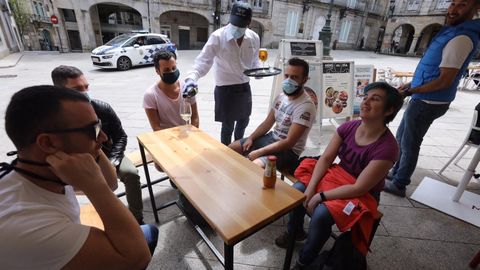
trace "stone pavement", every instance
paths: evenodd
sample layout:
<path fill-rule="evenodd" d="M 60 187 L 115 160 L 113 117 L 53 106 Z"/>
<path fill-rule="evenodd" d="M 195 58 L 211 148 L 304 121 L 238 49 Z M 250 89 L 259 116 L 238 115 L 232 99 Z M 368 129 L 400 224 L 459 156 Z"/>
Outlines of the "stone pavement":
<path fill-rule="evenodd" d="M 15 66 L 20 60 L 23 56 L 23 52 L 17 52 L 8 55 L 3 58 L 0 59 L 0 68 L 10 68 Z"/>
<path fill-rule="evenodd" d="M 469 261 L 480 248 L 480 230 L 476 227 L 420 204 L 408 198 L 398 198 L 388 194 L 382 194 L 380 209 L 384 215 L 368 256 L 369 269 L 467 269 Z M 38 84 L 50 84 L 50 73 L 53 68 L 61 64 L 74 65 L 83 70 L 91 85 L 91 92 L 94 97 L 109 102 L 117 112 L 129 137 L 128 151 L 139 149 L 135 135 L 151 130 L 141 105 L 144 90 L 156 80 L 157 76 L 152 66 L 137 68 L 124 72 L 97 69 L 91 66 L 89 54 L 65 54 L 53 55 L 37 53 L 28 53 L 13 67 L 0 69 L 0 124 L 4 126 L 4 111 L 11 95 L 23 87 Z M 449 179 L 443 179 L 436 174 L 462 142 L 469 126 L 474 107 L 480 100 L 480 91 L 459 91 L 447 114 L 433 123 L 424 140 L 417 168 L 407 192 L 409 197 L 425 175 L 455 185 L 463 172 L 452 166 L 445 172 Z M 160 236 L 158 246 L 149 269 L 221 269 L 221 265 L 197 235 L 194 230 L 176 207 L 170 207 L 159 212 L 160 222 Z M 274 246 L 273 239 L 283 231 L 287 218 L 283 218 L 235 246 L 235 269 L 278 269 L 282 267 L 285 251 Z M 379 68 L 389 67 L 402 71 L 414 71 L 418 58 L 379 55 L 368 52 L 344 51 L 332 51 L 335 60 L 353 60 L 357 64 L 372 64 Z M 199 81 L 200 92 L 197 96 L 200 116 L 200 127 L 216 138 L 219 138 L 220 124 L 213 121 L 213 76 L 211 72 Z M 272 77 L 259 80 L 252 80 L 253 110 L 250 124 L 245 134 L 249 134 L 266 117 L 272 81 Z M 334 129 L 327 121 L 323 121 L 322 129 L 314 129 L 309 139 L 307 153 L 317 155 L 325 148 Z M 166 181 L 153 187 L 158 204 L 176 198 L 176 193 Z M 178 67 L 183 74 L 190 68 L 198 51 L 179 51 Z M 3 128 L 0 132 L 0 161 L 6 161 L 5 153 L 14 149 Z M 154 223 L 147 192 L 143 190 L 146 221 Z M 403 109 L 390 125 L 391 131 L 395 132 L 402 117 Z M 480 194 L 480 184 L 473 179 L 468 189 Z M 220 250 L 223 246 L 221 240 L 210 231 L 214 243 Z M 459 164 L 466 166 L 472 156 L 470 151 Z M 276 51 L 271 49 L 268 63 L 272 64 Z M 332 244 L 330 239 L 325 249 Z M 161 175 L 155 172 L 152 177 Z"/>

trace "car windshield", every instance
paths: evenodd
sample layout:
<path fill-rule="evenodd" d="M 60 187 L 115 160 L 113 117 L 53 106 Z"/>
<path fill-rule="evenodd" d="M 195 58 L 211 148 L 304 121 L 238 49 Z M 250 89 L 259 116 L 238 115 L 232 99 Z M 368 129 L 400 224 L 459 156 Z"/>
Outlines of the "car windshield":
<path fill-rule="evenodd" d="M 120 35 L 111 40 L 104 45 L 111 46 L 119 46 L 129 39 L 133 35 L 129 35 L 123 34 L 125 35 Z"/>

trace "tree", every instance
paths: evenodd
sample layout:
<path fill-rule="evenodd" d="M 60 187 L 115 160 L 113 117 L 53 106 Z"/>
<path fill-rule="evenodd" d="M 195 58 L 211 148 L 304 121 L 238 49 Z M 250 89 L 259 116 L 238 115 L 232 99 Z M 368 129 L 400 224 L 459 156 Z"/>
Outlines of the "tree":
<path fill-rule="evenodd" d="M 9 5 L 12 11 L 13 16 L 19 32 L 23 43 L 25 44 L 24 39 L 24 33 L 29 23 L 30 15 L 29 15 L 25 6 L 26 5 L 25 0 L 9 0 Z"/>

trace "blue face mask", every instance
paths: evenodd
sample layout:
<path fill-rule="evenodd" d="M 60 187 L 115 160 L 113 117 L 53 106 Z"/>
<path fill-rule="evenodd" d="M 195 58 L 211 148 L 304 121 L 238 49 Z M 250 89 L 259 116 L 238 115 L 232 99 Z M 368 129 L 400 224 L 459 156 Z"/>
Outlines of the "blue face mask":
<path fill-rule="evenodd" d="M 286 78 L 282 83 L 282 88 L 284 93 L 289 96 L 292 95 L 296 94 L 298 89 L 300 89 L 299 84 L 295 81 L 289 78 Z"/>
<path fill-rule="evenodd" d="M 246 28 L 242 28 L 235 26 L 231 24 L 230 24 L 228 28 L 228 30 L 230 33 L 234 38 L 234 39 L 238 39 L 245 35 Z"/>

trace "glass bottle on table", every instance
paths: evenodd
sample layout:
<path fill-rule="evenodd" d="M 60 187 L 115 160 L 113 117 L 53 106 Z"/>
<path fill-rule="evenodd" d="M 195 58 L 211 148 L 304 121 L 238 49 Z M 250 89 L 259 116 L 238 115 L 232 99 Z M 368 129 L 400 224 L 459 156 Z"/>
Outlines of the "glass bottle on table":
<path fill-rule="evenodd" d="M 263 179 L 263 187 L 264 189 L 273 188 L 275 187 L 276 179 L 276 163 L 277 157 L 272 155 L 267 157 L 267 161 L 267 165 L 266 163 Z"/>

